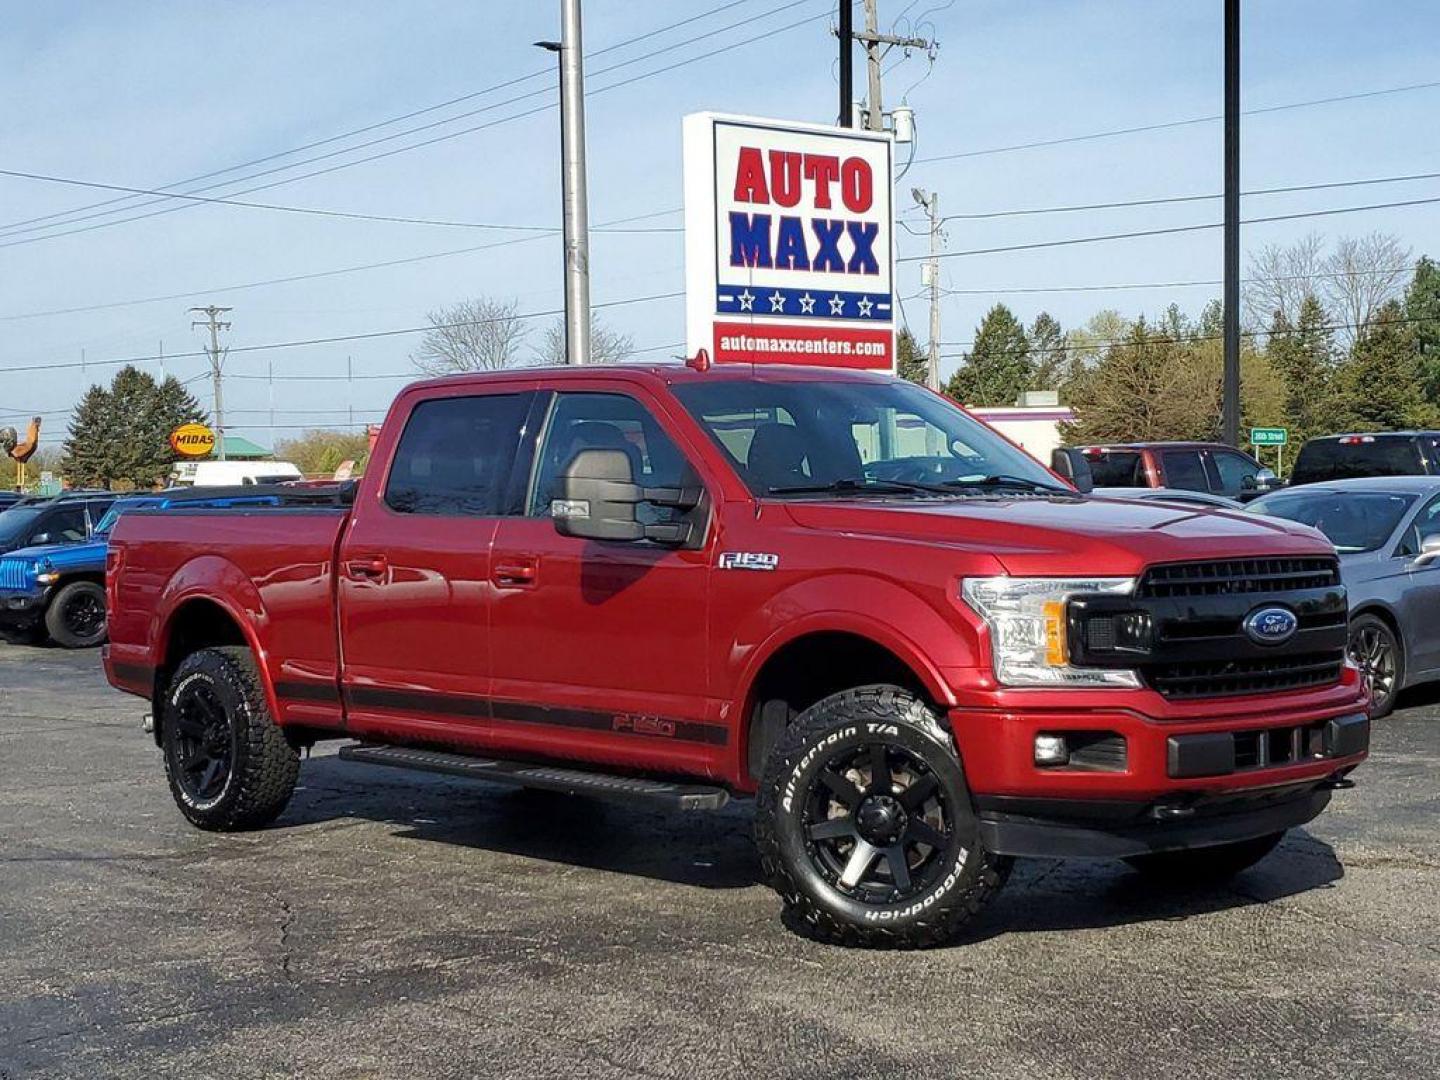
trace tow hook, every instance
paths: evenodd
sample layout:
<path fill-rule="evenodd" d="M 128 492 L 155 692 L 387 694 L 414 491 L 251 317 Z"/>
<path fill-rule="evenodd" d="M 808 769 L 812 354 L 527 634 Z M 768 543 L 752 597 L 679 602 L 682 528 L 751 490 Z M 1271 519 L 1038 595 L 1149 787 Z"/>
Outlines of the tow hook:
<path fill-rule="evenodd" d="M 1185 805 L 1173 803 L 1161 803 L 1152 807 L 1150 812 L 1153 817 L 1159 820 L 1172 820 L 1192 816 L 1195 812 L 1195 807 L 1191 805 Z"/>
<path fill-rule="evenodd" d="M 142 729 L 147 734 L 153 734 L 155 729 L 154 717 L 152 713 L 146 712 L 142 718 Z"/>
<path fill-rule="evenodd" d="M 1354 788 L 1357 785 L 1355 781 L 1346 777 L 1340 777 L 1332 776 L 1324 781 L 1322 786 L 1329 790 L 1346 790 Z"/>

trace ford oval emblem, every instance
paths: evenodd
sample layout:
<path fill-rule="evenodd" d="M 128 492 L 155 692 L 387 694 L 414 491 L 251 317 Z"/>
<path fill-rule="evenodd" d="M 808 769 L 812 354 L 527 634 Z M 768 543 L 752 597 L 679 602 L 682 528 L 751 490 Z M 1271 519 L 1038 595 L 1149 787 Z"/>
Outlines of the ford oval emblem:
<path fill-rule="evenodd" d="M 1257 610 L 1248 615 L 1242 624 L 1245 634 L 1254 642 L 1264 645 L 1278 645 L 1290 640 L 1299 628 L 1298 618 L 1290 609 L 1282 607 L 1265 607 Z"/>

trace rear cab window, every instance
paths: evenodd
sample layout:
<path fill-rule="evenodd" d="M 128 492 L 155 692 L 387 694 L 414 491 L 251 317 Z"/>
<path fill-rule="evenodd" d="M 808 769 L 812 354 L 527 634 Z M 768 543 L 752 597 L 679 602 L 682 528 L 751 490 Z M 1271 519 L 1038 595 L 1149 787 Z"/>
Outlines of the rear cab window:
<path fill-rule="evenodd" d="M 1349 478 L 1400 475 L 1421 475 L 1427 471 L 1416 439 L 1410 436 L 1391 436 L 1377 435 L 1314 440 L 1302 447 L 1292 474 L 1292 483 L 1323 482 Z"/>
<path fill-rule="evenodd" d="M 1135 450 L 1111 450 L 1090 448 L 1084 451 L 1091 470 L 1095 487 L 1150 487 L 1145 471 L 1142 452 Z"/>

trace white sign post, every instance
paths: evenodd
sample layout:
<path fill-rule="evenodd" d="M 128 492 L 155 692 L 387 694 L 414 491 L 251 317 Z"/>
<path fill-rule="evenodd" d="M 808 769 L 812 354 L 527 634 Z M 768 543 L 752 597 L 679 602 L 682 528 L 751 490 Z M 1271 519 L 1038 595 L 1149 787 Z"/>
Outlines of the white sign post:
<path fill-rule="evenodd" d="M 691 114 L 683 120 L 688 353 L 704 348 L 716 363 L 781 363 L 894 371 L 895 364 L 895 318 L 892 141 L 888 134 L 709 113 Z"/>

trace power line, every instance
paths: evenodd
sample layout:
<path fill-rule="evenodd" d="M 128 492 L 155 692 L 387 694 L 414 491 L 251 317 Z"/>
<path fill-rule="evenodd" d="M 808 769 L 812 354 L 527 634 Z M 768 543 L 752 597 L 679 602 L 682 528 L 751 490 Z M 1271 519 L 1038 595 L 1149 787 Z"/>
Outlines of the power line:
<path fill-rule="evenodd" d="M 951 258 L 1050 248 L 1163 235 L 1169 235 L 1222 228 L 1222 222 L 1205 223 L 1065 239 L 940 253 L 937 258 Z M 1258 224 L 1384 209 L 1440 203 L 1440 196 L 1360 206 L 1335 208 L 1243 219 L 1242 224 Z M 898 263 L 922 261 L 932 256 L 908 256 L 897 259 Z"/>
<path fill-rule="evenodd" d="M 192 290 L 183 292 L 95 304 L 6 315 L 0 315 L 0 322 L 7 322 L 187 299 L 197 296 L 235 292 L 274 285 L 288 284 L 469 254 L 545 239 L 552 234 L 542 234 L 499 241 L 473 246 L 300 274 L 290 275 L 233 285 Z M 678 208 L 617 219 L 594 227 L 591 231 L 620 232 L 614 226 L 680 212 Z"/>
<path fill-rule="evenodd" d="M 1100 203 L 952 214 L 945 216 L 944 221 L 961 220 L 979 220 L 1012 217 L 1174 204 L 1216 200 L 1223 197 L 1222 192 L 1125 200 Z M 1354 180 L 1260 188 L 1240 193 L 1246 197 L 1406 182 L 1440 178 L 1440 171 Z"/>
<path fill-rule="evenodd" d="M 384 215 L 310 207 L 302 207 L 182 193 L 167 193 L 160 189 L 143 189 L 108 183 L 0 168 L 0 176 L 5 176 L 102 190 L 121 191 L 139 195 L 160 195 L 164 198 L 225 205 L 279 212 L 378 222 L 488 230 L 545 233 L 559 232 L 558 227 L 552 226 L 487 223 L 391 215 Z M 677 227 L 638 229 L 607 229 L 597 225 L 592 231 L 611 231 L 633 233 L 684 231 Z"/>
<path fill-rule="evenodd" d="M 552 101 L 511 115 L 363 157 L 231 192 L 231 196 L 248 194 L 339 171 L 433 145 L 554 109 L 558 104 Z M 428 130 L 532 98 L 554 94 L 549 87 L 526 93 L 461 114 L 289 164 L 196 189 L 198 193 L 293 169 Z M 59 230 L 0 243 L 0 249 L 94 231 L 179 211 L 192 204 L 184 204 L 68 229 L 59 227 L 122 212 L 110 211 L 76 217 L 43 228 Z M 607 85 L 587 90 L 586 97 L 608 92 L 698 61 L 716 56 L 793 29 L 829 14 L 828 10 L 822 14 L 812 15 L 743 40 L 713 49 L 699 57 L 693 57 Z M 594 77 L 629 66 L 752 22 L 746 19 L 593 72 Z M 814 0 L 792 0 L 757 17 L 763 18 Z M 135 209 L 170 201 L 175 196 L 168 195 L 127 209 Z M 7 235 L 36 231 L 31 229 L 18 229 Z"/>
<path fill-rule="evenodd" d="M 992 155 L 1174 128 L 1223 120 L 1222 113 L 1172 121 L 1089 133 L 1078 135 L 934 156 L 916 159 L 915 163 L 919 164 Z M 1244 110 L 1240 115 L 1257 115 L 1396 94 L 1440 87 L 1440 81 L 1426 82 Z"/>
<path fill-rule="evenodd" d="M 946 295 L 1042 294 L 1077 292 L 1098 292 L 1210 286 L 1223 285 L 1222 279 L 1193 279 L 1189 280 L 1085 285 L 1022 287 L 1003 286 L 990 288 L 942 288 L 942 292 Z M 1367 276 L 1400 274 L 1409 272 L 1412 267 L 1404 267 L 1344 272 L 1328 272 L 1294 275 L 1278 275 L 1263 280 L 1287 281 L 1296 280 L 1312 280 L 1356 276 Z M 1244 278 L 1242 283 L 1263 279 Z"/>
<path fill-rule="evenodd" d="M 553 67 L 548 67 L 520 76 L 382 121 L 356 128 L 322 139 L 161 186 L 160 190 L 183 186 L 279 159 L 412 119 L 540 77 L 553 77 Z M 703 19 L 727 9 L 741 6 L 754 0 L 730 0 L 725 3 L 690 17 L 589 53 L 589 57 L 604 55 Z M 62 217 L 128 200 L 128 195 L 20 221 L 0 225 L 0 233 L 17 227 Z"/>
<path fill-rule="evenodd" d="M 432 330 L 481 325 L 502 320 L 498 319 L 464 320 L 452 323 L 435 323 L 419 326 L 246 346 L 228 347 L 229 353 L 243 353 L 331 344 L 348 341 L 371 340 L 426 332 Z M 39 370 L 49 371 L 94 366 L 111 366 L 208 356 L 207 350 L 123 358 L 0 367 L 0 373 Z M 592 308 L 598 309 L 679 298 L 686 295 L 681 291 L 595 303 Z M 522 320 L 563 315 L 564 308 L 503 316 Z"/>
<path fill-rule="evenodd" d="M 1141 341 L 1126 339 L 1106 339 L 1030 349 L 1029 353 L 1040 354 L 1117 347 L 1141 347 L 1155 345 L 1185 345 L 1223 340 L 1223 334 L 1196 335 L 1187 337 L 1148 337 Z M 1336 323 L 1319 325 L 1307 329 L 1318 331 L 1359 330 L 1377 326 L 1440 322 L 1440 316 L 1407 316 L 1393 319 L 1374 319 L 1357 323 Z M 1241 336 L 1250 338 L 1300 332 L 1298 328 L 1290 327 L 1284 330 L 1269 329 L 1241 331 Z M 975 341 L 963 342 L 946 342 L 941 344 L 955 348 L 974 348 Z M 941 353 L 942 358 L 964 358 L 965 353 Z"/>

